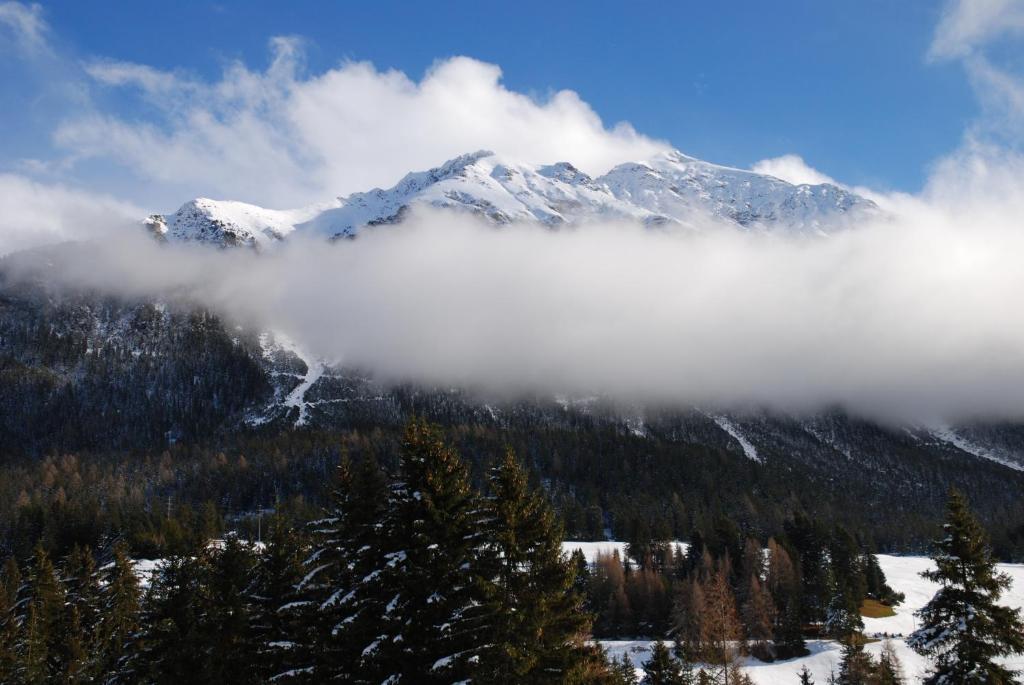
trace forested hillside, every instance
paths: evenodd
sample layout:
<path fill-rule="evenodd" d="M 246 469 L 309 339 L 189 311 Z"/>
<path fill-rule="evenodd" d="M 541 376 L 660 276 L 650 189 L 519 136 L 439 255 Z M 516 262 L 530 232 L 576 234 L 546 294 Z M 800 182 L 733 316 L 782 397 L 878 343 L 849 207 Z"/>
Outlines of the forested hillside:
<path fill-rule="evenodd" d="M 863 532 L 881 551 L 923 550 L 951 484 L 966 492 L 991 528 L 999 555 L 1014 559 L 1024 554 L 1024 473 L 938 443 L 923 442 L 904 430 L 882 426 L 835 411 L 807 420 L 767 413 L 732 418 L 730 426 L 757 441 L 757 460 L 710 413 L 626 408 L 605 401 L 567 402 L 543 397 L 491 403 L 464 391 L 399 385 L 385 387 L 355 370 L 327 369 L 301 398 L 309 420 L 297 427 L 300 409 L 284 401 L 307 374 L 307 362 L 285 348 L 268 346 L 265 336 L 187 304 L 131 301 L 55 289 L 42 276 L 16 279 L 0 268 L 0 506 L 4 546 L 26 554 L 40 534 L 64 551 L 73 543 L 92 544 L 123 529 L 146 550 L 160 550 L 179 534 L 164 531 L 167 521 L 208 506 L 231 525 L 248 525 L 256 514 L 287 502 L 322 503 L 324 480 L 345 453 L 357 459 L 372 456 L 387 469 L 395 467 L 399 429 L 411 415 L 438 422 L 464 455 L 477 481 L 503 446 L 512 445 L 547 489 L 574 539 L 634 538 L 687 539 L 696 531 L 730 524 L 759 537 L 774 534 L 797 512 Z"/>

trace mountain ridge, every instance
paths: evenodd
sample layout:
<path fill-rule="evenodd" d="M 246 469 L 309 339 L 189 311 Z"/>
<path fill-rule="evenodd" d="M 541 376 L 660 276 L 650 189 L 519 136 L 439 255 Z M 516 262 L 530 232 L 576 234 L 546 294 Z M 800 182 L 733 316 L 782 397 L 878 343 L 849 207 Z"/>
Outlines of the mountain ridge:
<path fill-rule="evenodd" d="M 275 210 L 236 201 L 199 198 L 187 202 L 173 214 L 153 214 L 144 221 L 151 232 L 162 240 L 265 249 L 298 234 L 330 239 L 353 237 L 366 228 L 401 222 L 412 208 L 423 206 L 475 214 L 496 225 L 530 222 L 553 227 L 599 221 L 634 221 L 649 226 L 674 226 L 696 231 L 709 224 L 729 226 L 739 230 L 772 231 L 825 236 L 846 226 L 852 218 L 879 211 L 873 202 L 835 184 L 794 184 L 765 174 L 707 163 L 676 151 L 664 152 L 646 161 L 621 163 L 599 177 L 591 177 L 567 161 L 541 165 L 511 161 L 485 149 L 459 156 L 429 170 L 407 173 L 392 187 L 358 192 L 324 203 L 291 210 Z"/>

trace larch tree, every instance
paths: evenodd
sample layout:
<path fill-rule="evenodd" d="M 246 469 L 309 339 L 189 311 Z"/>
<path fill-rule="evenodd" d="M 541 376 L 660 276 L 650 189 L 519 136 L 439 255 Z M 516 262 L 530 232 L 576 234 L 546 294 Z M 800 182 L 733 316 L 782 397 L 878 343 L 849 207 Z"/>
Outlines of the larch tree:
<path fill-rule="evenodd" d="M 725 685 L 734 684 L 733 667 L 743 649 L 743 631 L 733 592 L 728 582 L 727 569 L 722 564 L 704 586 L 704 615 L 701 634 L 701 657 L 708 665 L 716 681 Z"/>

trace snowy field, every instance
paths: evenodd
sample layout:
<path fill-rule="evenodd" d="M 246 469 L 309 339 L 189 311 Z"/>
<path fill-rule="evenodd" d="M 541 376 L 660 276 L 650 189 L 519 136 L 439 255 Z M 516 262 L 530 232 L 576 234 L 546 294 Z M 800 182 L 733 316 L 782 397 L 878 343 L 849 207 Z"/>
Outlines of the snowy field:
<path fill-rule="evenodd" d="M 916 628 L 915 612 L 930 600 L 937 589 L 936 585 L 920 577 L 920 572 L 931 567 L 931 560 L 925 557 L 907 557 L 879 555 L 878 559 L 890 585 L 907 596 L 905 602 L 895 609 L 896 616 L 864 620 L 866 634 L 873 636 L 905 636 Z M 830 641 L 809 641 L 808 646 L 812 653 L 806 657 L 768 664 L 749 658 L 744 662 L 745 669 L 757 685 L 795 685 L 798 681 L 797 674 L 805 664 L 818 684 L 825 683 L 833 669 L 837 669 L 840 656 L 840 645 Z M 638 670 L 650 655 L 651 640 L 637 640 L 633 641 L 601 641 L 610 655 L 617 657 L 624 653 L 628 654 Z M 902 639 L 896 638 L 893 642 L 910 682 L 920 682 L 929 664 L 907 647 Z M 1018 608 L 1024 607 L 1024 564 L 1001 564 L 1000 569 L 1011 576 L 1014 584 L 1002 600 L 1004 604 Z M 589 560 L 593 560 L 598 551 L 611 551 L 617 548 L 622 555 L 625 542 L 566 542 L 563 547 L 568 551 L 582 549 Z M 1008 662 L 1011 668 L 1024 670 L 1024 658 L 1019 657 Z M 881 641 L 866 646 L 869 652 L 876 656 L 882 648 Z"/>

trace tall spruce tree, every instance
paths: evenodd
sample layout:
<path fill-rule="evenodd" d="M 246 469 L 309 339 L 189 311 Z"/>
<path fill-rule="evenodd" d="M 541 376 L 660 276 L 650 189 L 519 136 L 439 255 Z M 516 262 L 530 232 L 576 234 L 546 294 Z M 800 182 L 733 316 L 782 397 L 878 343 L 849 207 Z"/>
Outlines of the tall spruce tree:
<path fill-rule="evenodd" d="M 29 576 L 27 611 L 19 654 L 20 667 L 19 671 L 20 679 L 26 683 L 40 683 L 63 679 L 66 675 L 68 663 L 65 639 L 68 635 L 64 587 L 48 554 L 40 544 L 36 546 Z"/>
<path fill-rule="evenodd" d="M 609 681 L 609 685 L 638 685 L 638 680 L 635 668 L 627 653 L 622 653 L 618 659 L 613 658 L 609 660 L 609 668 L 610 674 Z"/>
<path fill-rule="evenodd" d="M 202 568 L 205 573 L 200 586 L 202 591 L 199 620 L 199 626 L 207 656 L 207 677 L 215 682 L 227 685 L 255 682 L 254 642 L 252 638 L 249 595 L 253 569 L 256 559 L 252 546 L 233 535 L 228 535 L 219 546 L 207 548 L 209 558 Z"/>
<path fill-rule="evenodd" d="M 811 674 L 806 665 L 804 665 L 801 670 L 798 674 L 799 680 L 799 685 L 815 685 Z"/>
<path fill-rule="evenodd" d="M 643 666 L 644 674 L 643 685 L 691 685 L 694 681 L 692 672 L 672 656 L 671 652 L 663 642 L 659 641 L 653 645 L 651 657 Z"/>
<path fill-rule="evenodd" d="M 68 616 L 66 647 L 69 663 L 69 673 L 75 681 L 85 681 L 97 677 L 95 654 L 97 653 L 96 637 L 101 608 L 100 596 L 101 588 L 95 560 L 90 548 L 76 546 L 65 560 L 63 570 Z"/>
<path fill-rule="evenodd" d="M 383 522 L 386 508 L 390 503 L 385 479 L 376 463 L 368 458 L 356 467 L 346 455 L 339 464 L 329 507 L 324 517 L 309 524 L 313 551 L 304 562 L 306 574 L 296 586 L 296 596 L 286 601 L 279 611 L 294 623 L 305 626 L 292 655 L 292 668 L 278 680 L 371 680 L 375 665 L 365 648 L 381 634 L 385 604 L 377 587 L 387 547 Z"/>
<path fill-rule="evenodd" d="M 362 582 L 365 591 L 383 605 L 373 639 L 361 649 L 367 671 L 381 682 L 430 685 L 443 684 L 469 679 L 484 647 L 477 634 L 483 597 L 478 554 L 484 526 L 479 495 L 471 487 L 466 466 L 455 451 L 445 443 L 438 428 L 416 418 L 407 425 L 401 447 L 400 480 L 391 487 L 381 540 L 385 553 L 381 567 L 371 570 Z"/>
<path fill-rule="evenodd" d="M 136 643 L 135 639 L 140 629 L 141 593 L 140 584 L 126 546 L 122 541 L 113 546 L 113 560 L 103 569 L 100 596 L 100 611 L 94 640 L 95 650 L 92 657 L 92 672 L 105 676 L 104 683 L 112 678 L 118 682 L 133 682 L 131 659 Z"/>
<path fill-rule="evenodd" d="M 14 682 L 18 663 L 18 643 L 20 632 L 20 623 L 18 613 L 19 597 L 22 591 L 21 582 L 21 573 L 16 561 L 13 557 L 9 557 L 6 561 L 0 574 L 0 682 Z"/>
<path fill-rule="evenodd" d="M 131 677 L 123 678 L 129 682 L 146 682 L 158 684 L 177 685 L 183 682 L 214 683 L 209 677 L 209 645 L 204 642 L 202 622 L 204 587 L 207 557 L 204 549 L 191 553 L 168 557 L 153 574 L 149 591 L 144 601 L 140 621 L 142 629 L 131 665 Z"/>
<path fill-rule="evenodd" d="M 841 655 L 839 675 L 836 680 L 837 685 L 871 685 L 875 669 L 875 666 L 870 656 L 864 651 L 864 640 L 858 636 L 853 635 L 844 643 Z"/>
<path fill-rule="evenodd" d="M 488 601 L 489 647 L 483 654 L 475 681 L 485 683 L 532 684 L 577 682 L 594 654 L 584 644 L 590 626 L 590 618 L 584 610 L 582 597 L 574 591 L 575 568 L 561 550 L 562 531 L 553 511 L 541 491 L 530 489 L 527 474 L 511 450 L 507 450 L 504 458 L 489 476 L 490 493 L 485 505 L 485 588 Z"/>
<path fill-rule="evenodd" d="M 934 660 L 936 666 L 925 682 L 931 685 L 954 683 L 966 685 L 985 683 L 999 685 L 1015 682 L 1015 673 L 996 662 L 996 658 L 1024 653 L 1024 628 L 1019 611 L 998 604 L 999 599 L 1010 586 L 1010 577 L 998 571 L 985 532 L 970 510 L 963 496 L 954 489 L 949 498 L 943 538 L 935 543 L 933 558 L 936 568 L 922 573 L 924 577 L 942 586 L 930 602 L 918 612 L 922 626 L 910 636 L 908 644 L 919 653 Z"/>
<path fill-rule="evenodd" d="M 283 517 L 276 516 L 271 520 L 265 546 L 254 569 L 254 578 L 249 590 L 250 614 L 250 631 L 255 651 L 256 670 L 262 680 L 278 682 L 299 680 L 311 675 L 312 656 L 308 648 L 313 642 L 311 622 L 304 620 L 310 615 L 296 610 L 302 605 L 298 588 L 306 573 L 302 562 L 308 555 L 308 546 L 303 536 L 285 521 Z"/>

